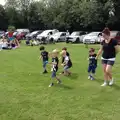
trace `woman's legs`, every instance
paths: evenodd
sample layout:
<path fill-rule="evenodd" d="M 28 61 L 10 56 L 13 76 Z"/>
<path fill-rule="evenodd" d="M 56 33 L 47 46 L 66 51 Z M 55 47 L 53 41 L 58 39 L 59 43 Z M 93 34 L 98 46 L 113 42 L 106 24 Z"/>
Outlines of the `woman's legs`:
<path fill-rule="evenodd" d="M 103 68 L 104 76 L 104 80 L 107 81 L 109 80 L 109 77 L 106 71 L 107 65 L 108 64 L 103 64 Z"/>
<path fill-rule="evenodd" d="M 109 81 L 109 77 L 106 71 L 107 64 L 103 64 L 103 68 L 104 78 L 104 84 L 100 85 L 102 86 L 106 86 L 107 84 L 108 79 Z"/>
<path fill-rule="evenodd" d="M 106 70 L 107 75 L 108 73 L 109 81 L 110 81 L 109 84 L 110 86 L 113 85 L 114 81 L 113 82 L 112 71 L 112 65 L 107 65 Z"/>
<path fill-rule="evenodd" d="M 111 65 L 107 65 L 106 68 L 106 72 L 109 78 L 109 80 L 112 80 L 112 66 Z"/>

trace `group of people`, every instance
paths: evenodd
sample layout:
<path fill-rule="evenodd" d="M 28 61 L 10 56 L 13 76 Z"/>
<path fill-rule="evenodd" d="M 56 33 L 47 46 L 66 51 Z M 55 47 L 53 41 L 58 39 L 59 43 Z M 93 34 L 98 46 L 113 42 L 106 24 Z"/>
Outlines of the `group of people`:
<path fill-rule="evenodd" d="M 114 83 L 114 79 L 112 75 L 112 68 L 115 62 L 116 56 L 119 51 L 119 47 L 117 43 L 117 40 L 111 38 L 110 36 L 110 32 L 109 28 L 105 28 L 102 32 L 103 41 L 102 39 L 101 44 L 101 46 L 97 54 L 96 55 L 95 50 L 94 48 L 90 48 L 89 52 L 89 56 L 88 58 L 89 62 L 88 69 L 88 79 L 93 80 L 95 79 L 95 75 L 97 67 L 97 61 L 100 55 L 102 54 L 101 59 L 103 68 L 104 78 L 104 83 L 100 86 L 105 86 L 110 85 L 111 87 Z M 47 73 L 46 64 L 47 66 L 48 62 L 50 56 L 52 59 L 52 63 L 49 63 L 50 64 L 52 65 L 52 70 L 51 68 L 52 73 L 51 77 L 52 79 L 50 84 L 49 87 L 52 87 L 54 85 L 53 78 L 57 78 L 56 79 L 59 85 L 61 82 L 60 78 L 55 74 L 57 73 L 59 66 L 59 61 L 61 58 L 58 58 L 59 52 L 57 49 L 53 50 L 50 54 L 46 51 L 44 46 L 42 46 L 40 47 L 41 55 L 40 59 L 41 58 L 43 62 L 44 74 Z M 67 48 L 64 47 L 60 53 L 60 54 L 62 57 L 61 64 L 63 66 L 63 70 L 61 74 L 68 76 L 72 74 L 71 73 L 69 69 L 72 67 L 72 62 L 70 58 L 70 54 L 67 52 Z"/>
<path fill-rule="evenodd" d="M 40 59 L 42 59 L 43 63 L 43 70 L 44 68 L 43 74 L 49 73 L 47 71 L 46 65 L 47 66 L 49 58 L 50 56 L 52 60 L 50 61 L 53 61 L 48 64 L 51 64 L 52 67 L 51 68 L 52 73 L 51 78 L 51 82 L 49 86 L 50 87 L 52 87 L 54 84 L 54 78 L 56 79 L 58 84 L 62 83 L 61 82 L 60 78 L 57 76 L 57 72 L 59 68 L 59 61 L 61 60 L 61 66 L 63 67 L 63 71 L 59 74 L 62 74 L 66 76 L 70 76 L 71 74 L 70 69 L 72 66 L 72 62 L 70 58 L 70 54 L 67 52 L 67 48 L 65 47 L 63 48 L 61 52 L 58 51 L 60 50 L 55 49 L 50 53 L 49 53 L 46 51 L 44 46 L 41 46 L 40 48 L 41 54 Z M 60 53 L 61 57 L 59 58 L 58 59 L 59 54 Z M 60 59 L 62 58 L 62 60 Z"/>
<path fill-rule="evenodd" d="M 101 45 L 99 50 L 97 54 L 95 54 L 95 49 L 91 48 L 89 52 L 89 63 L 88 72 L 89 74 L 88 79 L 94 80 L 94 75 L 96 71 L 97 65 L 97 60 L 101 54 L 102 54 L 101 58 L 103 70 L 104 76 L 104 83 L 100 86 L 105 86 L 110 85 L 111 87 L 114 83 L 114 79 L 112 75 L 112 68 L 115 62 L 117 53 L 120 52 L 119 47 L 117 43 L 117 40 L 111 38 L 110 36 L 110 32 L 109 28 L 105 28 L 102 32 L 103 41 L 102 39 L 101 44 Z"/>
<path fill-rule="evenodd" d="M 15 38 L 13 34 L 14 33 L 11 29 L 8 33 L 8 35 L 6 39 L 4 35 L 0 42 L 0 50 L 5 49 L 9 50 L 8 49 L 10 50 L 13 49 L 20 47 L 19 41 Z"/>

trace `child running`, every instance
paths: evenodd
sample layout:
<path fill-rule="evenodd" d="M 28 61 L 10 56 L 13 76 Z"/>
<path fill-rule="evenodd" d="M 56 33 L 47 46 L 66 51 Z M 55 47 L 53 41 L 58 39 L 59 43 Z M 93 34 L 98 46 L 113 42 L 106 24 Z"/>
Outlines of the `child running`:
<path fill-rule="evenodd" d="M 92 47 L 89 51 L 89 56 L 88 60 L 89 60 L 88 73 L 88 79 L 93 80 L 95 79 L 94 76 L 96 72 L 97 64 L 96 56 L 95 51 L 94 47 L 93 49 Z"/>
<path fill-rule="evenodd" d="M 57 76 L 56 74 L 58 70 L 58 66 L 59 62 L 58 55 L 59 54 L 58 49 L 57 51 L 56 49 L 52 51 L 52 70 L 51 68 L 52 73 L 51 77 L 52 81 L 51 79 L 51 84 L 48 86 L 51 87 L 55 84 L 53 83 L 54 77 L 56 79 L 58 84 L 62 83 L 61 82 L 61 81 Z"/>
<path fill-rule="evenodd" d="M 48 73 L 46 67 L 48 63 L 49 55 L 47 51 L 46 51 L 44 46 L 41 46 L 40 48 L 41 54 L 40 59 L 42 59 L 43 63 L 43 70 L 44 68 L 43 74 Z"/>
<path fill-rule="evenodd" d="M 70 56 L 69 52 L 68 52 L 66 47 L 62 48 L 62 51 L 66 51 L 66 55 L 69 57 Z M 64 62 L 65 56 L 64 58 L 62 55 L 62 65 Z M 59 74 L 64 74 L 64 71 L 63 71 Z M 61 59 L 61 58 L 60 57 L 60 59 Z"/>
<path fill-rule="evenodd" d="M 72 66 L 72 62 L 69 56 L 68 56 L 66 51 L 64 49 L 61 53 L 61 54 L 64 59 L 64 63 L 63 61 L 62 65 L 64 68 L 64 75 L 67 76 L 71 75 L 71 72 L 69 70 Z"/>

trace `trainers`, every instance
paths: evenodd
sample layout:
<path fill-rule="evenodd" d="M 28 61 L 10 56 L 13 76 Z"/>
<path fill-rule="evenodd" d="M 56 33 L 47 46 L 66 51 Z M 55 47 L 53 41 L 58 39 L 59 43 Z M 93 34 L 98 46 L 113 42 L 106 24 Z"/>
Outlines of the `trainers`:
<path fill-rule="evenodd" d="M 109 83 L 110 87 L 111 86 L 114 84 L 114 80 L 112 79 Z"/>
<path fill-rule="evenodd" d="M 100 86 L 104 86 L 102 87 L 107 86 L 107 83 L 105 82 Z"/>
<path fill-rule="evenodd" d="M 90 80 L 95 80 L 94 77 L 91 76 Z"/>
<path fill-rule="evenodd" d="M 57 81 L 57 84 L 61 84 L 61 81 Z"/>
<path fill-rule="evenodd" d="M 91 79 L 91 76 L 88 76 L 88 79 Z"/>
<path fill-rule="evenodd" d="M 45 74 L 49 72 L 45 71 L 42 73 Z"/>
<path fill-rule="evenodd" d="M 55 84 L 52 83 L 48 86 L 51 87 Z"/>

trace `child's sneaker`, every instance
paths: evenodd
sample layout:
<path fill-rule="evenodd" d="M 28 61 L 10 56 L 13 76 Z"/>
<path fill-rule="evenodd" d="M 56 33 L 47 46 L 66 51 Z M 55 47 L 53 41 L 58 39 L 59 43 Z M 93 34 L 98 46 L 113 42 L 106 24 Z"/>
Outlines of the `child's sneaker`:
<path fill-rule="evenodd" d="M 102 87 L 107 86 L 107 82 L 105 82 L 101 85 Z"/>
<path fill-rule="evenodd" d="M 94 77 L 91 76 L 90 80 L 95 80 Z"/>
<path fill-rule="evenodd" d="M 52 83 L 48 86 L 51 87 L 55 84 Z"/>
<path fill-rule="evenodd" d="M 61 84 L 61 83 L 60 79 L 58 82 L 57 80 L 57 84 Z"/>
<path fill-rule="evenodd" d="M 44 74 L 48 73 L 46 69 L 43 73 Z"/>
<path fill-rule="evenodd" d="M 91 76 L 89 74 L 88 79 L 91 79 Z"/>
<path fill-rule="evenodd" d="M 112 86 L 114 84 L 114 80 L 113 79 L 109 82 L 109 86 Z"/>

